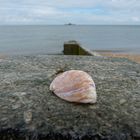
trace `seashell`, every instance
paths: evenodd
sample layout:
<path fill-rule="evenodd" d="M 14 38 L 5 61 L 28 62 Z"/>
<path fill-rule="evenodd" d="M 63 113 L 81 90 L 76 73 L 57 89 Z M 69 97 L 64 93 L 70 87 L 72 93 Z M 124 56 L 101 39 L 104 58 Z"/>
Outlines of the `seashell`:
<path fill-rule="evenodd" d="M 80 70 L 68 70 L 70 71 L 66 71 L 61 74 L 58 75 L 52 82 L 50 86 L 50 90 L 54 92 L 57 96 L 65 100 L 70 102 L 85 103 L 95 103 L 97 98 L 95 84 L 93 80 L 92 81 L 92 77 L 85 72 Z"/>

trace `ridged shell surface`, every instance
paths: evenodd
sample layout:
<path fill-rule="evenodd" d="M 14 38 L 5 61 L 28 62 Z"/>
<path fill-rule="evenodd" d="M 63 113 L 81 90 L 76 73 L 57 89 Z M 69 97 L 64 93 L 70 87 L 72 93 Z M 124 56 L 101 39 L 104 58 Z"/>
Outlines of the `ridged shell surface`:
<path fill-rule="evenodd" d="M 63 72 L 63 73 L 58 75 L 52 82 L 50 86 L 50 90 L 54 92 L 57 96 L 65 100 L 70 102 L 85 103 L 95 103 L 97 98 L 95 85 L 94 81 L 93 81 L 91 76 L 86 73 L 86 72 L 78 70 L 68 70 L 70 71 Z"/>

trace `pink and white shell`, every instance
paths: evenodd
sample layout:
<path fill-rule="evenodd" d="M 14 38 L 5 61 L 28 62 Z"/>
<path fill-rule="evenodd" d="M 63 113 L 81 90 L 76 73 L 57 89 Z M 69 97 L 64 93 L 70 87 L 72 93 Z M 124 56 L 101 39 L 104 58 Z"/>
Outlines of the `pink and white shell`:
<path fill-rule="evenodd" d="M 92 79 L 92 77 L 85 72 L 80 70 L 68 70 L 70 71 L 63 72 L 63 73 L 58 75 L 52 82 L 50 86 L 50 90 L 54 92 L 60 98 L 70 102 L 85 103 L 95 103 L 97 99 L 95 83 L 94 82 Z"/>

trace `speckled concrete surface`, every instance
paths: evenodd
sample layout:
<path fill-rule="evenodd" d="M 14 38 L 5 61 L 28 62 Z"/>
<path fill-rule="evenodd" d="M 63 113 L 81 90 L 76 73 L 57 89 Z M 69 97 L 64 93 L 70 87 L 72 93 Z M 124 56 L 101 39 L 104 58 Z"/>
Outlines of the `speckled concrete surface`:
<path fill-rule="evenodd" d="M 6 58 L 0 60 L 0 139 L 3 140 L 10 139 L 14 140 L 19 139 L 58 139 L 65 140 L 69 139 L 86 140 L 90 139 L 105 140 L 136 140 L 140 139 L 140 64 L 122 58 L 109 58 L 89 56 L 63 56 L 40 55 L 36 56 L 19 56 Z M 98 98 L 97 103 L 92 105 L 88 104 L 76 104 L 67 102 L 57 97 L 49 91 L 49 86 L 54 77 L 61 71 L 69 70 L 72 69 L 79 69 L 88 72 L 93 78 L 96 84 Z"/>

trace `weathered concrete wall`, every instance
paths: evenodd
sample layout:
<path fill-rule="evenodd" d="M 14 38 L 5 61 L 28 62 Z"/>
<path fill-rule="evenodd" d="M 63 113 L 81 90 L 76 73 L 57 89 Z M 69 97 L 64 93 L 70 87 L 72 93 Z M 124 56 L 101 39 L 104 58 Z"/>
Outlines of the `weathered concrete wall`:
<path fill-rule="evenodd" d="M 64 50 L 63 51 L 65 55 L 93 55 L 93 53 L 87 49 L 83 48 L 77 41 L 67 41 L 69 42 L 65 42 L 64 45 Z"/>
<path fill-rule="evenodd" d="M 93 139 L 100 140 L 140 140 L 140 65 L 136 63 L 126 60 L 128 59 L 106 58 L 102 58 L 90 56 L 55 56 L 39 55 L 41 56 L 13 57 L 14 58 L 1 59 L 0 64 L 0 140 L 30 140 L 28 139 L 35 140 L 39 139 L 42 140 L 46 139 L 53 140 L 66 140 L 70 139 L 83 140 Z M 62 71 L 68 70 L 71 69 L 79 69 L 88 72 L 93 78 L 96 84 L 98 97 L 98 102 L 92 105 L 88 104 L 81 104 L 69 103 L 62 100 L 49 91 L 49 86 L 56 74 Z"/>

